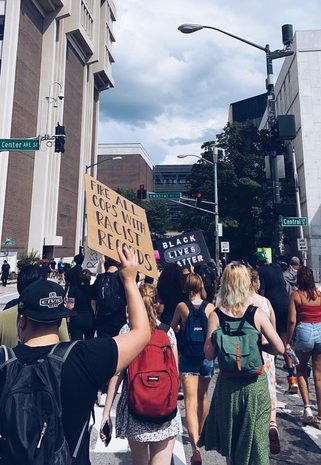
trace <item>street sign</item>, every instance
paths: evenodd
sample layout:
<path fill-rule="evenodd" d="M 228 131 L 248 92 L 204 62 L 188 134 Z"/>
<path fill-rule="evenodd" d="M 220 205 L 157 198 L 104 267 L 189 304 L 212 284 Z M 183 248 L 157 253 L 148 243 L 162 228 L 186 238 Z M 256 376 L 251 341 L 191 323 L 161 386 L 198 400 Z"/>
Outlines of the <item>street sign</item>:
<path fill-rule="evenodd" d="M 221 237 L 223 236 L 223 225 L 222 223 L 218 223 L 218 236 Z"/>
<path fill-rule="evenodd" d="M 282 218 L 282 226 L 287 227 L 294 227 L 307 226 L 308 222 L 306 217 L 286 217 Z"/>
<path fill-rule="evenodd" d="M 159 193 L 147 192 L 147 199 L 178 199 L 181 197 L 181 193 L 176 192 L 168 193 Z"/>
<path fill-rule="evenodd" d="M 230 252 L 229 243 L 230 242 L 221 242 L 221 252 L 224 253 L 228 253 Z"/>
<path fill-rule="evenodd" d="M 305 238 L 298 238 L 297 241 L 298 251 L 306 251 L 308 250 L 307 245 L 307 239 Z"/>
<path fill-rule="evenodd" d="M 34 151 L 39 150 L 40 146 L 40 143 L 39 138 L 21 138 L 17 139 L 0 139 L 0 151 Z"/>

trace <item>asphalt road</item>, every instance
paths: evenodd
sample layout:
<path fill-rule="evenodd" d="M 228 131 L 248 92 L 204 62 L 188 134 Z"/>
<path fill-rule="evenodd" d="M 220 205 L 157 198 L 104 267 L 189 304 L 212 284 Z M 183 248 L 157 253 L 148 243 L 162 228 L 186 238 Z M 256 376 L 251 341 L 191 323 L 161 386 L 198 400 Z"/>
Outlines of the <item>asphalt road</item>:
<path fill-rule="evenodd" d="M 283 369 L 283 360 L 279 357 L 277 362 L 278 422 L 281 440 L 281 453 L 270 457 L 270 465 L 286 464 L 297 465 L 321 465 L 321 431 L 309 426 L 303 427 L 300 420 L 302 412 L 302 402 L 298 394 L 290 395 L 286 393 L 287 386 L 286 373 Z M 98 430 L 100 423 L 102 411 L 102 407 L 96 407 L 96 423 L 93 427 L 91 441 L 91 456 L 93 465 L 131 465 L 130 455 L 126 441 L 113 438 L 107 449 L 98 438 Z M 184 401 L 179 401 L 179 406 L 182 418 L 184 430 L 182 436 L 178 438 L 175 445 L 173 461 L 174 465 L 185 465 L 190 463 L 191 451 L 185 425 L 185 416 Z M 0 310 L 5 302 L 17 297 L 16 287 L 14 283 L 4 287 L 0 286 Z M 203 465 L 225 465 L 225 460 L 218 453 L 202 451 Z M 316 404 L 313 380 L 310 379 L 311 402 L 313 406 L 314 413 L 316 414 L 315 406 Z M 211 399 L 215 383 L 216 377 L 214 377 L 210 385 L 209 394 Z"/>
<path fill-rule="evenodd" d="M 277 362 L 278 420 L 281 442 L 281 450 L 280 454 L 274 456 L 270 455 L 270 465 L 284 464 L 299 465 L 321 465 L 321 431 L 309 426 L 303 427 L 301 423 L 300 418 L 303 409 L 301 400 L 299 394 L 291 395 L 286 392 L 287 386 L 286 373 L 283 369 L 283 360 L 279 357 Z M 130 455 L 126 441 L 122 440 L 113 439 L 107 449 L 103 445 L 98 437 L 98 429 L 94 426 L 92 434 L 92 440 L 91 445 L 92 451 L 91 456 L 93 465 L 127 465 L 131 464 Z M 185 465 L 190 463 L 191 450 L 185 425 L 185 416 L 184 401 L 179 401 L 179 405 L 184 429 L 182 437 L 177 439 L 174 451 L 173 463 L 176 465 Z M 203 465 L 226 465 L 225 459 L 215 452 L 202 451 Z M 316 415 L 315 404 L 314 384 L 311 378 L 310 382 L 311 398 L 314 412 Z M 96 423 L 99 427 L 102 409 L 96 406 L 97 418 Z M 211 399 L 215 383 L 216 377 L 214 377 L 210 385 L 209 393 Z M 116 406 L 117 398 L 114 402 Z"/>

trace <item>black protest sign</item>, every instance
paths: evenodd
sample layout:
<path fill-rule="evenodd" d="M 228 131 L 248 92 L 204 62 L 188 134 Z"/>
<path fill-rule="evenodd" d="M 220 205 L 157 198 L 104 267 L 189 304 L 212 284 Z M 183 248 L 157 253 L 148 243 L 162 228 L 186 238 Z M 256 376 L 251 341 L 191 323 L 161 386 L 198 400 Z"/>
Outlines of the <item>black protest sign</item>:
<path fill-rule="evenodd" d="M 180 267 L 190 265 L 194 266 L 201 263 L 210 261 L 210 256 L 204 238 L 202 231 L 198 230 L 199 231 L 186 232 L 182 234 L 157 240 L 157 248 L 159 252 L 161 264 L 164 266 L 168 263 L 177 263 Z"/>

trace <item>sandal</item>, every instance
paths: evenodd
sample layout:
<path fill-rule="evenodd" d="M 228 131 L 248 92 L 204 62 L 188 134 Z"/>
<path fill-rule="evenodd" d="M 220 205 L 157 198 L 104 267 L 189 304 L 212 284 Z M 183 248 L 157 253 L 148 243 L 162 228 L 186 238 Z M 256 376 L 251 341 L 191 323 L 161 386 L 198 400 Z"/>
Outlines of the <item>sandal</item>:
<path fill-rule="evenodd" d="M 280 450 L 279 432 L 278 429 L 277 424 L 273 422 L 270 423 L 269 432 L 269 439 L 270 453 L 274 455 L 275 455 L 279 454 Z"/>

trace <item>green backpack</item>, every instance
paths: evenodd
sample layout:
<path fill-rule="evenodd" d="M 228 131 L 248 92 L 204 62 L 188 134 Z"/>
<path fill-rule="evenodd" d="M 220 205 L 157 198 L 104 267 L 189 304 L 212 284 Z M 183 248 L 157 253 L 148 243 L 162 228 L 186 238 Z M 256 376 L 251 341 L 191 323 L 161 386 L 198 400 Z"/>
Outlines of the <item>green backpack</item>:
<path fill-rule="evenodd" d="M 223 376 L 243 376 L 247 377 L 260 375 L 263 371 L 263 359 L 258 345 L 261 339 L 261 333 L 249 323 L 246 320 L 249 314 L 255 311 L 257 307 L 249 306 L 245 312 L 241 321 L 226 321 L 224 327 L 220 327 L 212 333 L 212 342 L 216 344 L 220 371 Z"/>

